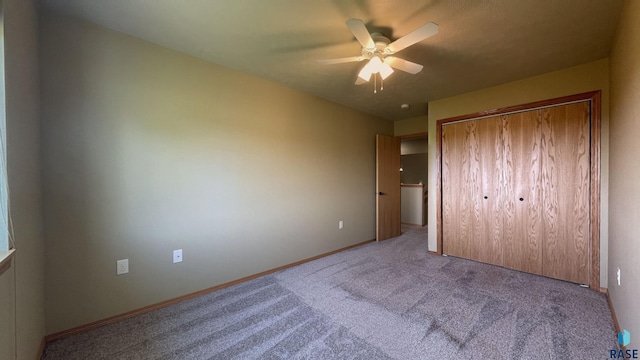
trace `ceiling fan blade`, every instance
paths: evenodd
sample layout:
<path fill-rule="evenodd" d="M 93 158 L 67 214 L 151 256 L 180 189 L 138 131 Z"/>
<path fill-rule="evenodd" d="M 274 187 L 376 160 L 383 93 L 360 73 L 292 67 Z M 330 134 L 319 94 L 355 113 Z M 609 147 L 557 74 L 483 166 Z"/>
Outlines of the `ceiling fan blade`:
<path fill-rule="evenodd" d="M 330 59 L 321 60 L 317 60 L 318 65 L 319 64 L 328 65 L 345 63 L 352 62 L 358 62 L 364 60 L 365 58 L 361 56 L 352 56 L 354 57 L 349 57 Z"/>
<path fill-rule="evenodd" d="M 394 68 L 411 74 L 417 74 L 423 69 L 423 65 L 415 63 L 399 58 L 392 56 L 387 56 L 384 60 L 385 63 Z"/>
<path fill-rule="evenodd" d="M 360 19 L 356 19 L 352 18 L 347 21 L 346 24 L 355 37 L 362 46 L 363 47 L 369 49 L 375 49 L 375 44 L 371 36 L 366 28 L 364 23 Z"/>
<path fill-rule="evenodd" d="M 367 83 L 367 81 L 359 77 L 358 76 L 355 82 L 355 85 L 361 85 Z"/>
<path fill-rule="evenodd" d="M 409 34 L 406 35 L 388 45 L 386 49 L 387 49 L 393 53 L 400 51 L 416 43 L 426 39 L 438 33 L 438 26 L 434 23 L 430 22 L 417 29 Z"/>

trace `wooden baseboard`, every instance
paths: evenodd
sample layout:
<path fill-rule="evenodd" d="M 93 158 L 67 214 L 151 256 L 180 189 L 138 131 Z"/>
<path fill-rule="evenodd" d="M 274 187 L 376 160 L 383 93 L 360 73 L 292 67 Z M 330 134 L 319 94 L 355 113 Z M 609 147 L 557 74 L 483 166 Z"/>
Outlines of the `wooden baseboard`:
<path fill-rule="evenodd" d="M 197 297 L 228 287 L 248 281 L 286 269 L 299 265 L 347 250 L 367 244 L 376 241 L 372 239 L 315 256 L 298 261 L 235 280 L 171 299 L 130 311 L 125 313 L 100 320 L 59 332 L 45 336 L 45 343 L 60 339 L 68 336 L 84 332 L 133 317 L 158 309 L 162 308 L 187 300 Z"/>
<path fill-rule="evenodd" d="M 607 300 L 608 305 L 610 309 L 616 332 L 617 333 L 621 331 L 622 330 L 620 327 L 615 311 L 614 307 L 612 302 L 607 288 L 600 288 L 600 292 L 604 294 Z"/>
<path fill-rule="evenodd" d="M 430 254 L 437 255 L 442 255 L 437 251 L 432 251 L 428 250 L 429 255 Z"/>
<path fill-rule="evenodd" d="M 616 334 L 617 334 L 622 331 L 622 329 L 619 324 L 615 310 L 612 302 L 607 288 L 602 288 L 601 286 L 600 291 L 600 292 L 604 294 L 607 300 L 608 306 L 609 306 L 613 321 L 615 329 Z M 626 351 L 626 347 L 619 344 L 620 348 L 624 351 Z"/>

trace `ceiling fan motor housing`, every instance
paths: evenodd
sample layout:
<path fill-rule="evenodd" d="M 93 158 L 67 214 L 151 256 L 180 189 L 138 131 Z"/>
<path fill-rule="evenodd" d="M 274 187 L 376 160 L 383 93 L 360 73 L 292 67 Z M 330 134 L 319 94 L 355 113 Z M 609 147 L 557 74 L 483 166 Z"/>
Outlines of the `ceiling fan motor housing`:
<path fill-rule="evenodd" d="M 375 48 L 368 48 L 362 47 L 362 55 L 368 59 L 375 55 L 375 54 L 379 54 L 382 59 L 384 56 L 390 54 L 390 53 L 386 47 L 390 44 L 390 40 L 386 37 L 379 33 L 372 33 L 371 36 L 375 45 Z"/>

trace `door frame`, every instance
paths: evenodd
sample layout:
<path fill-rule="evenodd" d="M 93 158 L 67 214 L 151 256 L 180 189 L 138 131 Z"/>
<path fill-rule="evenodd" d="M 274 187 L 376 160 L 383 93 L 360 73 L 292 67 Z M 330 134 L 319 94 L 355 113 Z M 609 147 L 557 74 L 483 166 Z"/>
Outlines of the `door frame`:
<path fill-rule="evenodd" d="M 442 255 L 443 242 L 442 227 L 442 126 L 449 123 L 466 121 L 507 114 L 528 111 L 540 108 L 557 106 L 568 103 L 586 101 L 590 101 L 590 135 L 591 139 L 590 150 L 590 235 L 589 258 L 590 273 L 589 278 L 589 287 L 600 291 L 600 248 L 601 180 L 601 91 L 599 90 L 518 105 L 495 109 L 443 119 L 436 121 L 436 194 L 437 254 Z"/>

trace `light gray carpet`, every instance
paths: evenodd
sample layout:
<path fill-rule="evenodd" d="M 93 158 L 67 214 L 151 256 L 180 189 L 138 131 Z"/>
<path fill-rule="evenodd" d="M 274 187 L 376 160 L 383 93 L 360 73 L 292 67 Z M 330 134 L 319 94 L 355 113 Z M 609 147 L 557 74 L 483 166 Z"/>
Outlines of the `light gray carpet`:
<path fill-rule="evenodd" d="M 573 284 L 456 258 L 431 255 L 426 252 L 426 228 L 413 227 L 397 238 L 356 248 L 114 324 L 46 344 L 44 359 L 398 359 L 608 359 L 609 349 L 617 349 L 615 330 L 605 297 L 599 293 Z"/>

